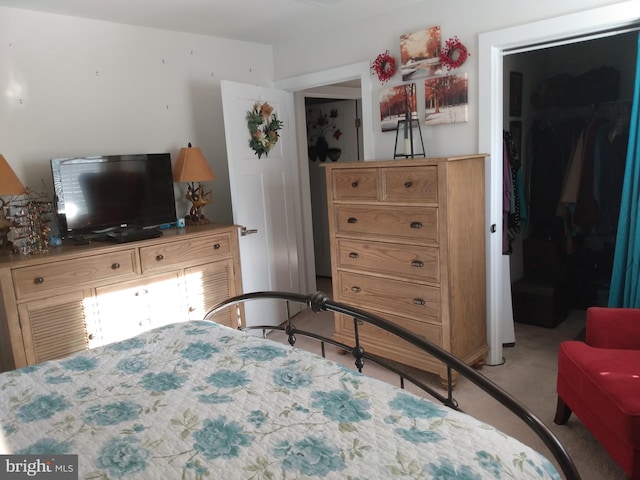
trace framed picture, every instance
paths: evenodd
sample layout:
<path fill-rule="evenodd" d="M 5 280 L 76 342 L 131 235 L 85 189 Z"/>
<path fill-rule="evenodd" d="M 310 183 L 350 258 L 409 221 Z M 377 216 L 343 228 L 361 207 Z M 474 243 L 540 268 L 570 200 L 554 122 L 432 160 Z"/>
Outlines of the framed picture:
<path fill-rule="evenodd" d="M 382 132 L 398 130 L 398 120 L 405 120 L 407 113 L 407 109 L 410 112 L 411 118 L 417 118 L 416 88 L 414 83 L 391 87 L 381 91 L 379 104 L 380 108 L 381 128 Z"/>
<path fill-rule="evenodd" d="M 400 51 L 402 80 L 405 81 L 412 79 L 437 75 L 442 74 L 442 67 L 439 60 L 441 49 L 441 41 L 440 26 L 435 26 L 423 30 L 400 36 Z"/>
<path fill-rule="evenodd" d="M 433 125 L 464 122 L 468 121 L 468 80 L 466 72 L 465 74 L 448 75 L 426 79 L 424 83 L 425 93 L 425 125 Z"/>
<path fill-rule="evenodd" d="M 523 78 L 522 73 L 513 71 L 510 72 L 509 109 L 509 115 L 512 116 L 518 117 L 522 115 L 522 100 Z"/>

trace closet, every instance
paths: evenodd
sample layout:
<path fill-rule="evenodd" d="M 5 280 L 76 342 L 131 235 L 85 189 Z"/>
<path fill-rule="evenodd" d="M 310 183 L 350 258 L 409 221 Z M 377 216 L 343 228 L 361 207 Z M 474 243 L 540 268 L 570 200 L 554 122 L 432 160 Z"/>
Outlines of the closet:
<path fill-rule="evenodd" d="M 523 74 L 523 100 L 521 117 L 514 117 L 505 112 L 505 159 L 512 168 L 505 168 L 505 177 L 510 174 L 513 187 L 512 195 L 521 199 L 516 212 L 514 200 L 505 211 L 505 223 L 508 227 L 504 253 L 510 255 L 514 321 L 555 328 L 571 310 L 607 304 L 629 131 L 629 120 L 634 85 L 637 42 L 637 33 L 632 33 L 505 57 L 505 75 L 514 70 Z M 514 124 L 522 129 L 522 133 L 509 131 Z"/>

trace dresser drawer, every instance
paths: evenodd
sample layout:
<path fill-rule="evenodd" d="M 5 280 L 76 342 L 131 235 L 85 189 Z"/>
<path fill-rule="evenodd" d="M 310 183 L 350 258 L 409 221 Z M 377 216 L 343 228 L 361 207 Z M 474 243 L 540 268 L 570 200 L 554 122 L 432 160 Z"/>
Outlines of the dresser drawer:
<path fill-rule="evenodd" d="M 402 327 L 423 338 L 439 346 L 442 346 L 442 330 L 441 325 L 429 323 L 385 313 L 379 313 L 369 310 L 371 313 Z M 393 345 L 399 345 L 402 349 L 410 344 L 389 332 L 364 322 L 358 325 L 358 326 L 358 332 L 364 342 L 367 338 L 371 338 L 388 346 Z M 343 334 L 355 335 L 354 319 L 348 315 L 335 313 L 339 325 L 339 329 Z"/>
<path fill-rule="evenodd" d="M 360 168 L 358 169 L 344 169 L 333 171 L 333 184 L 334 198 L 337 200 L 378 200 L 378 169 L 374 168 Z"/>
<path fill-rule="evenodd" d="M 68 291 L 69 287 L 75 287 L 108 279 L 123 278 L 136 275 L 135 262 L 135 250 L 132 249 L 109 253 L 21 268 L 13 269 L 13 279 L 17 298 L 19 299 L 54 290 L 63 290 Z"/>
<path fill-rule="evenodd" d="M 439 282 L 440 276 L 439 249 L 435 247 L 408 245 L 403 244 L 354 240 L 342 238 L 337 240 L 337 258 L 338 268 L 343 267 L 363 269 L 396 275 L 419 281 L 432 282 Z"/>
<path fill-rule="evenodd" d="M 412 167 L 406 168 L 398 167 L 382 168 L 382 182 L 384 186 L 382 200 L 387 201 L 411 203 L 437 203 L 438 198 L 437 179 L 437 167 L 433 166 L 425 166 L 421 167 Z"/>
<path fill-rule="evenodd" d="M 335 209 L 335 221 L 337 234 L 358 235 L 364 234 L 397 238 L 402 238 L 434 244 L 438 242 L 437 208 L 429 207 L 395 206 L 340 205 L 339 205 Z"/>
<path fill-rule="evenodd" d="M 440 304 L 440 288 L 415 284 L 410 282 L 387 279 L 379 277 L 346 272 L 339 272 L 337 282 L 338 301 L 368 309 L 373 309 L 402 316 L 407 316 L 420 320 L 428 320 L 433 323 L 439 323 L 441 309 Z"/>
<path fill-rule="evenodd" d="M 214 260 L 230 255 L 230 235 L 218 235 L 220 236 L 202 238 L 202 237 L 188 239 L 160 244 L 141 248 L 140 253 L 142 272 L 145 273 L 160 270 L 178 265 L 183 266 L 188 265 L 190 266 Z"/>

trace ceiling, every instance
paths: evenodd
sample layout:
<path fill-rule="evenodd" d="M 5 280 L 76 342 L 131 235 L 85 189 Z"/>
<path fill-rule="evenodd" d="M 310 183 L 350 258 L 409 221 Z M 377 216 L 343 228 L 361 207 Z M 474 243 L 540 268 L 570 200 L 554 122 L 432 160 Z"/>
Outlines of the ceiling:
<path fill-rule="evenodd" d="M 0 6 L 74 16 L 119 23 L 262 43 L 274 44 L 302 37 L 309 37 L 312 31 L 327 30 L 327 25 L 338 27 L 359 22 L 366 18 L 381 15 L 424 0 L 0 0 Z"/>

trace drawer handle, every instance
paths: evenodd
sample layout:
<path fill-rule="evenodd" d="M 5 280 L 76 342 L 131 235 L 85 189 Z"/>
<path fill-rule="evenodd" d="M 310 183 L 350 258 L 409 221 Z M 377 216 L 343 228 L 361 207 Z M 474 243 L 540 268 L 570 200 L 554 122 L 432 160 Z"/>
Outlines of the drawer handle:
<path fill-rule="evenodd" d="M 413 301 L 414 304 L 417 305 L 425 305 L 425 300 L 421 298 L 414 298 Z"/>
<path fill-rule="evenodd" d="M 419 260 L 415 260 L 411 262 L 411 266 L 416 267 L 422 267 L 424 266 L 424 262 Z"/>
<path fill-rule="evenodd" d="M 157 260 L 155 261 L 162 261 L 164 258 L 162 254 L 158 254 L 160 255 L 157 255 L 155 259 Z"/>
<path fill-rule="evenodd" d="M 43 277 L 37 277 L 34 279 L 34 283 L 37 284 L 43 284 L 45 280 L 44 279 Z"/>
<path fill-rule="evenodd" d="M 361 292 L 361 288 L 357 286 L 353 286 L 352 288 L 351 286 L 351 291 L 355 293 L 359 293 Z"/>
<path fill-rule="evenodd" d="M 88 335 L 88 339 L 90 340 L 93 340 L 95 337 L 93 333 L 91 333 Z"/>
<path fill-rule="evenodd" d="M 219 250 L 221 247 L 222 246 L 218 243 L 216 243 L 213 248 L 215 249 L 213 250 Z"/>
<path fill-rule="evenodd" d="M 410 225 L 411 228 L 414 229 L 421 229 L 423 226 L 424 225 L 420 222 L 412 222 Z"/>
<path fill-rule="evenodd" d="M 357 218 L 353 217 L 349 217 L 347 221 L 347 223 L 352 224 L 356 224 L 358 222 Z"/>
<path fill-rule="evenodd" d="M 412 182 L 410 181 L 408 181 L 404 183 L 405 188 L 411 188 L 412 186 Z"/>
<path fill-rule="evenodd" d="M 359 258 L 359 254 L 356 252 L 351 252 L 350 254 L 349 252 L 349 257 L 355 259 Z"/>
<path fill-rule="evenodd" d="M 196 309 L 195 307 L 191 306 L 188 308 L 188 312 L 191 313 L 193 313 Z"/>
<path fill-rule="evenodd" d="M 112 270 L 116 270 L 120 268 L 120 264 L 116 262 L 111 265 Z"/>
<path fill-rule="evenodd" d="M 351 183 L 351 187 L 353 188 L 357 188 L 359 186 L 359 182 L 357 181 L 355 181 Z"/>

